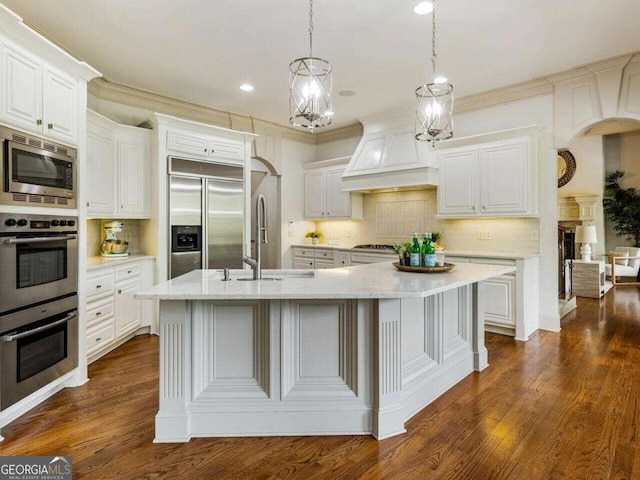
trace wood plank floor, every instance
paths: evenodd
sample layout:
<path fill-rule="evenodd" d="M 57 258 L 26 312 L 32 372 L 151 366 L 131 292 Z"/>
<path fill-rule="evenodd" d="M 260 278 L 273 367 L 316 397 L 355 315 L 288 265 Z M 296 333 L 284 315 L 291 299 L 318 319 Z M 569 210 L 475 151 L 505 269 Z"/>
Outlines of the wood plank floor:
<path fill-rule="evenodd" d="M 562 333 L 538 332 L 526 344 L 500 335 L 487 335 L 490 366 L 485 372 L 472 374 L 408 422 L 407 434 L 378 442 L 366 436 L 195 439 L 185 444 L 153 444 L 154 416 L 157 409 L 157 337 L 138 337 L 89 367 L 91 381 L 83 387 L 63 391 L 2 430 L 6 439 L 0 446 L 0 455 L 72 455 L 76 479 L 432 479 L 640 479 L 640 289 L 617 287 L 602 300 L 578 299 L 578 308 L 563 319 Z"/>

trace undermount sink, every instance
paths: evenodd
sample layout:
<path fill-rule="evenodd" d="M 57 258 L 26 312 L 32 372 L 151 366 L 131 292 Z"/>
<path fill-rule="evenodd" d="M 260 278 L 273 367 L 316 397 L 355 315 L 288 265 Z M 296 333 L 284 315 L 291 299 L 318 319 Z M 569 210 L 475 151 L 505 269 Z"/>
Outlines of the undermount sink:
<path fill-rule="evenodd" d="M 315 276 L 313 270 L 262 270 L 262 278 L 254 280 L 252 270 L 245 270 L 235 269 L 233 270 L 229 270 L 229 276 L 231 281 L 280 281 L 292 278 L 312 278 Z M 223 270 L 217 270 L 216 272 L 223 281 Z"/>

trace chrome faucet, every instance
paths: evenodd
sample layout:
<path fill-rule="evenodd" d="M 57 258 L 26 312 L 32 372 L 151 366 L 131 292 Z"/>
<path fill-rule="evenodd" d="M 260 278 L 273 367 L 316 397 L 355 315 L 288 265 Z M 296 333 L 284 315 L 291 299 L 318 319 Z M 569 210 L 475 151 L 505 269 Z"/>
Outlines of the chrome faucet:
<path fill-rule="evenodd" d="M 259 195 L 256 202 L 256 222 L 255 259 L 245 255 L 243 258 L 243 262 L 249 265 L 253 270 L 253 279 L 257 280 L 262 278 L 261 265 L 261 244 L 268 244 L 267 231 L 267 212 L 266 201 L 264 195 Z"/>

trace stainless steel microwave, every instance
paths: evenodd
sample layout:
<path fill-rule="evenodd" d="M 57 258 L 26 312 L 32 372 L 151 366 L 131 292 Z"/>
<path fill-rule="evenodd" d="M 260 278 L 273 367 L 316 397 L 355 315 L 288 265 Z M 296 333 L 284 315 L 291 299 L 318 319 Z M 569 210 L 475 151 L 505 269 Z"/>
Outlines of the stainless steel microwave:
<path fill-rule="evenodd" d="M 0 140 L 2 141 L 0 169 L 2 184 L 2 192 L 0 192 L 0 203 L 13 205 L 46 206 L 62 208 L 76 208 L 76 150 L 72 148 L 21 132 L 0 126 Z"/>

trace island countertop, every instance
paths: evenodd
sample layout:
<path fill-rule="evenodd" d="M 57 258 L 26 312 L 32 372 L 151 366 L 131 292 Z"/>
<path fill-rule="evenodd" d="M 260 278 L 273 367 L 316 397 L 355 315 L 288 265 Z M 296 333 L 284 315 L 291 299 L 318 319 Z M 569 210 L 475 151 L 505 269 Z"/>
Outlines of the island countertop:
<path fill-rule="evenodd" d="M 282 278 L 282 280 L 271 280 L 243 281 L 238 278 L 251 278 L 252 274 L 251 270 L 231 270 L 231 281 L 222 281 L 222 270 L 196 270 L 136 294 L 136 299 L 179 300 L 226 300 L 249 299 L 315 299 L 394 298 L 425 297 L 515 271 L 515 266 L 457 263 L 451 271 L 444 273 L 410 273 L 397 271 L 390 261 L 372 264 L 321 270 L 263 270 L 263 277 Z"/>

